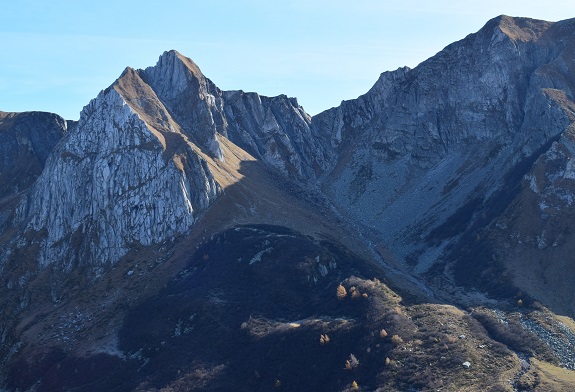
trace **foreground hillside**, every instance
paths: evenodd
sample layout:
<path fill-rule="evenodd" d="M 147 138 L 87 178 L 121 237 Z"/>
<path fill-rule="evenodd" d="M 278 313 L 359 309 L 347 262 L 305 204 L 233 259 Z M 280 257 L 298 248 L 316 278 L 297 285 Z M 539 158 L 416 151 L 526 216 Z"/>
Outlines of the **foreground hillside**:
<path fill-rule="evenodd" d="M 31 341 L 16 354 L 8 376 L 10 389 L 44 391 L 67 390 L 152 390 L 173 391 L 361 390 L 510 390 L 524 386 L 545 389 L 548 371 L 561 362 L 551 349 L 520 325 L 527 322 L 533 328 L 547 328 L 549 313 L 543 310 L 519 309 L 495 312 L 484 308 L 466 312 L 453 306 L 402 298 L 384 284 L 382 270 L 353 254 L 331 239 L 318 240 L 278 226 L 236 226 L 213 236 L 186 257 L 185 267 L 163 287 L 150 289 L 154 294 L 138 300 L 133 298 L 113 299 L 113 291 L 135 292 L 151 283 L 159 263 L 119 265 L 107 281 L 90 286 L 80 299 L 69 300 L 21 328 Z M 565 373 L 551 384 L 558 386 L 572 373 Z M 105 291 L 113 283 L 112 293 Z"/>

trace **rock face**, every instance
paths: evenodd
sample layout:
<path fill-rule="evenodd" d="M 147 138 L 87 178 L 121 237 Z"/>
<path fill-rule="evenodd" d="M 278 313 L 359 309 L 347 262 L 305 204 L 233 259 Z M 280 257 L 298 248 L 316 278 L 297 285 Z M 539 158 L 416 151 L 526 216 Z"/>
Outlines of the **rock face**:
<path fill-rule="evenodd" d="M 181 132 L 214 157 L 221 158 L 222 154 L 218 141 L 218 134 L 226 137 L 249 153 L 290 177 L 305 179 L 315 178 L 318 174 L 327 168 L 327 162 L 334 154 L 322 148 L 321 140 L 315 141 L 319 134 L 312 134 L 310 128 L 311 118 L 298 103 L 296 99 L 282 95 L 275 97 L 266 97 L 241 91 L 221 91 L 207 78 L 201 72 L 194 62 L 175 51 L 170 51 L 163 54 L 157 65 L 138 72 L 139 76 L 146 82 L 157 95 L 174 121 L 181 127 Z"/>
<path fill-rule="evenodd" d="M 572 126 L 574 119 L 573 47 L 575 43 L 575 20 L 554 23 L 502 16 L 490 21 L 479 32 L 451 45 L 414 69 L 405 68 L 383 74 L 371 90 L 363 96 L 313 117 L 312 127 L 330 133 L 332 144 L 338 146 L 339 155 L 322 185 L 338 207 L 377 233 L 373 238 L 402 260 L 406 260 L 416 274 L 423 274 L 440 265 L 456 269 L 456 277 L 469 278 L 456 280 L 473 285 L 488 265 L 472 270 L 466 268 L 475 262 L 477 252 L 466 253 L 470 260 L 463 269 L 456 267 L 462 257 L 459 249 L 475 239 L 478 230 L 493 221 L 517 195 L 517 186 L 535 159 Z M 486 280 L 492 279 L 494 274 L 487 274 Z"/>
<path fill-rule="evenodd" d="M 127 69 L 112 87 L 100 93 L 82 112 L 78 124 L 57 147 L 47 162 L 45 170 L 19 208 L 18 217 L 20 222 L 29 221 L 25 229 L 47 233 L 40 246 L 39 260 L 42 268 L 53 263 L 68 271 L 77 263 L 94 265 L 97 273 L 102 272 L 99 268 L 114 262 L 126 253 L 128 245 L 136 243 L 147 245 L 168 239 L 189 229 L 193 223 L 198 212 L 204 210 L 217 196 L 219 188 L 200 153 L 193 148 L 150 87 L 142 81 L 134 70 Z"/>
<path fill-rule="evenodd" d="M 226 122 L 222 114 L 223 110 L 223 104 L 220 91 L 209 79 L 205 78 L 195 63 L 176 52 L 172 51 L 161 56 L 156 66 L 137 73 L 144 80 L 157 95 L 175 122 L 179 124 L 184 134 L 189 137 L 198 145 L 203 147 L 216 157 L 221 158 L 222 153 L 217 143 L 216 132 L 224 133 Z M 147 107 L 141 108 L 146 111 Z"/>
<path fill-rule="evenodd" d="M 492 253 L 487 261 L 481 263 L 485 268 L 497 260 L 503 263 L 510 278 L 516 286 L 563 314 L 573 314 L 575 307 L 575 300 L 570 283 L 575 279 L 575 270 L 572 256 L 575 249 L 575 240 L 572 223 L 575 216 L 575 174 L 573 164 L 575 147 L 572 130 L 563 133 L 559 140 L 540 156 L 518 186 L 518 194 L 500 216 L 483 230 L 482 234 Z"/>
<path fill-rule="evenodd" d="M 231 140 L 251 154 L 289 177 L 301 179 L 313 185 L 318 177 L 328 169 L 335 156 L 335 152 L 329 146 L 329 137 L 325 137 L 321 130 L 310 128 L 311 118 L 297 102 L 295 98 L 289 98 L 284 95 L 273 97 L 262 97 L 255 93 L 245 93 L 241 91 L 229 91 L 224 93 L 227 124 L 227 135 Z"/>

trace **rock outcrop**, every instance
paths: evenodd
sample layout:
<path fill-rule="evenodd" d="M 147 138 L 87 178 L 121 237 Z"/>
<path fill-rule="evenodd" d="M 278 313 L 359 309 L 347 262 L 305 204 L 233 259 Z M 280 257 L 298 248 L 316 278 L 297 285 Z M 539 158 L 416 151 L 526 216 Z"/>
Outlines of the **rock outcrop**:
<path fill-rule="evenodd" d="M 37 178 L 44 168 L 45 163 L 50 153 L 57 143 L 65 134 L 68 128 L 68 122 L 59 116 L 51 113 L 39 112 L 12 113 L 0 112 L 0 199 L 16 194 L 28 188 Z"/>
<path fill-rule="evenodd" d="M 227 124 L 227 135 L 231 140 L 251 154 L 291 178 L 295 178 L 311 184 L 327 170 L 331 162 L 335 157 L 335 152 L 329 147 L 329 138 L 324 137 L 323 133 L 310 128 L 311 118 L 298 103 L 296 99 L 282 95 L 275 97 L 266 97 L 253 93 L 246 93 L 242 91 L 228 91 L 224 93 Z"/>
<path fill-rule="evenodd" d="M 148 245 L 161 242 L 187 232 L 193 225 L 199 214 L 207 209 L 222 190 L 209 167 L 217 167 L 224 158 L 219 138 L 228 138 L 267 164 L 288 176 L 301 180 L 312 178 L 321 171 L 325 160 L 313 141 L 309 126 L 311 119 L 294 99 L 283 96 L 270 98 L 239 91 L 222 92 L 207 78 L 191 60 L 171 50 L 161 56 L 156 66 L 142 70 L 126 69 L 119 79 L 85 107 L 76 126 L 53 151 L 40 177 L 19 204 L 12 223 L 22 227 L 19 235 L 27 231 L 37 244 L 40 268 L 50 265 L 69 271 L 76 265 L 88 265 L 98 275 L 124 255 L 132 244 Z M 19 247 L 31 246 L 31 241 L 16 241 Z"/>
<path fill-rule="evenodd" d="M 517 193 L 508 206 L 494 221 L 481 231 L 481 236 L 485 238 L 484 243 L 491 252 L 477 259 L 482 269 L 493 268 L 493 264 L 502 264 L 512 284 L 562 314 L 573 314 L 575 307 L 575 298 L 570 284 L 575 278 L 575 270 L 572 256 L 575 251 L 575 234 L 573 230 L 573 220 L 575 216 L 575 172 L 573 162 L 575 155 L 575 147 L 573 129 L 563 133 L 559 140 L 553 143 L 550 148 L 539 157 L 517 187 Z"/>

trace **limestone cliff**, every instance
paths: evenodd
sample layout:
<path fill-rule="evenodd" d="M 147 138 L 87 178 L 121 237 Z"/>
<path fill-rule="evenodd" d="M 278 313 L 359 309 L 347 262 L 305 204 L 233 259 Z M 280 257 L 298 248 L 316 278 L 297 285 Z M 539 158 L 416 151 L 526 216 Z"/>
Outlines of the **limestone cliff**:
<path fill-rule="evenodd" d="M 26 222 L 26 230 L 45 233 L 40 245 L 39 260 L 42 267 L 53 264 L 67 270 L 80 263 L 94 265 L 97 273 L 102 273 L 100 267 L 113 263 L 126 253 L 128 246 L 135 243 L 146 245 L 168 239 L 189 229 L 200 211 L 204 210 L 217 196 L 219 189 L 201 155 L 195 151 L 149 86 L 144 83 L 133 70 L 127 69 L 114 85 L 99 94 L 82 112 L 78 124 L 53 151 L 41 176 L 19 207 L 17 221 Z"/>
<path fill-rule="evenodd" d="M 119 79 L 85 107 L 76 126 L 68 133 L 51 154 L 41 175 L 19 204 L 11 223 L 20 230 L 8 248 L 17 243 L 18 248 L 30 248 L 34 242 L 40 267 L 52 266 L 69 271 L 76 265 L 89 266 L 97 276 L 124 255 L 132 244 L 148 245 L 161 242 L 189 231 L 200 213 L 212 204 L 222 189 L 212 172 L 226 161 L 219 139 L 229 138 L 272 167 L 289 176 L 300 180 L 312 178 L 319 169 L 312 168 L 312 163 L 321 162 L 323 158 L 314 154 L 309 125 L 311 119 L 295 101 L 284 96 L 271 98 L 238 91 L 222 92 L 207 78 L 191 60 L 171 50 L 161 56 L 156 66 L 142 70 L 126 69 Z M 2 265 L 13 252 L 5 251 L 0 260 Z M 18 238 L 28 232 L 25 242 Z M 36 179 L 27 177 L 30 184 Z"/>

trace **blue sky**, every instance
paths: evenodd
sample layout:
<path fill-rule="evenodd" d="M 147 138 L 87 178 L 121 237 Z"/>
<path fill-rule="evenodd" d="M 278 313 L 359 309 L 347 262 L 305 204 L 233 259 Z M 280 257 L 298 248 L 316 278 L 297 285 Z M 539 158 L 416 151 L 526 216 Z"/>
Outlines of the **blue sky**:
<path fill-rule="evenodd" d="M 3 4 L 0 25 L 0 111 L 41 110 L 55 112 L 69 119 L 78 119 L 82 107 L 116 79 L 126 66 L 141 68 L 153 65 L 165 50 L 175 49 L 194 60 L 206 75 L 221 89 L 241 89 L 267 95 L 285 94 L 297 97 L 299 102 L 311 115 L 365 93 L 375 82 L 381 72 L 406 65 L 413 67 L 451 43 L 479 29 L 490 19 L 498 15 L 525 16 L 553 21 L 575 17 L 575 1 L 497 1 L 487 0 L 470 2 L 397 0 L 306 0 L 275 1 L 271 0 L 155 1 L 107 0 L 79 1 L 12 0 Z"/>

